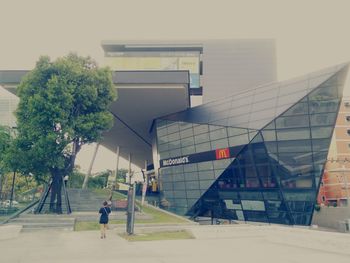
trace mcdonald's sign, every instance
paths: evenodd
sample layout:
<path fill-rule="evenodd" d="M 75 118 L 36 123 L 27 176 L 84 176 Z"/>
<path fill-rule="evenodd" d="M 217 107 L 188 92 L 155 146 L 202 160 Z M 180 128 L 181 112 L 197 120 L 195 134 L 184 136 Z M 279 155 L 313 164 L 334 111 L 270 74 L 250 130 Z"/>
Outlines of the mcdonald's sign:
<path fill-rule="evenodd" d="M 217 160 L 222 159 L 230 158 L 230 153 L 229 148 L 225 148 L 223 149 L 217 149 L 216 152 L 216 158 Z"/>

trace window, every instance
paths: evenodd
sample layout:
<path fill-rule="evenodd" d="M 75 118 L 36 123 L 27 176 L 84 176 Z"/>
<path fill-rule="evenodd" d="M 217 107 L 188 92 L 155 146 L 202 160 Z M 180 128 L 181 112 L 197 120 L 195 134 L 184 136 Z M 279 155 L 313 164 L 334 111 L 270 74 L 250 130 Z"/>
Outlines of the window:
<path fill-rule="evenodd" d="M 346 116 L 346 121 L 350 122 L 350 116 Z"/>
<path fill-rule="evenodd" d="M 347 132 L 348 135 L 350 135 L 350 129 L 348 129 Z"/>
<path fill-rule="evenodd" d="M 350 106 L 350 102 L 345 102 L 344 105 L 345 107 L 349 108 Z"/>

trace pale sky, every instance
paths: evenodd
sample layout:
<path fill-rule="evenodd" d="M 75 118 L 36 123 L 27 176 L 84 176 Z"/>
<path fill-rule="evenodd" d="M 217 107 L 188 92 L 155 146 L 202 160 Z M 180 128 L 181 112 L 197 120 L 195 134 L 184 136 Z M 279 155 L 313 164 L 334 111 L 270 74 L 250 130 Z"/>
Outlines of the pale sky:
<path fill-rule="evenodd" d="M 278 80 L 283 80 L 347 61 L 350 61 L 350 0 L 259 0 L 229 1 L 217 0 L 213 1 L 181 0 L 123 0 L 62 0 L 58 1 L 44 0 L 21 1 L 17 0 L 0 0 L 0 69 L 31 69 L 40 55 L 48 55 L 53 59 L 73 51 L 81 55 L 89 55 L 103 65 L 103 52 L 100 45 L 102 40 L 158 39 L 162 40 L 173 39 L 214 39 L 237 38 L 271 38 L 276 39 Z M 113 154 L 100 150 L 93 171 L 108 169 L 115 169 L 115 159 Z M 78 159 L 78 164 L 87 168 L 92 155 L 92 150 L 83 150 Z M 126 162 L 122 162 L 121 166 L 126 168 Z"/>

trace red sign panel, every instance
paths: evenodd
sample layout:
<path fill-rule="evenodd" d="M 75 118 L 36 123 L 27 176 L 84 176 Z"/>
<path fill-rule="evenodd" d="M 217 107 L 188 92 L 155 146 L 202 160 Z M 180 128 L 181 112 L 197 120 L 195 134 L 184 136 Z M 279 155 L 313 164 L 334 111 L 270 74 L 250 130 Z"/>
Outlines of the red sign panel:
<path fill-rule="evenodd" d="M 230 158 L 230 153 L 229 148 L 225 148 L 223 149 L 217 149 L 216 152 L 216 158 L 217 160 L 222 159 Z"/>

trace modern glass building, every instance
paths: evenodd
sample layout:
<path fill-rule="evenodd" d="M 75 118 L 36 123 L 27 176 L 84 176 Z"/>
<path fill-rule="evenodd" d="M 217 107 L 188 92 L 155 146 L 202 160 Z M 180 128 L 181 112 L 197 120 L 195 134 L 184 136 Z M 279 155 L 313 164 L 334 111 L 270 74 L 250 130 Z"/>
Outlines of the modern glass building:
<path fill-rule="evenodd" d="M 237 220 L 298 225 L 310 225 L 325 164 L 342 96 L 348 65 L 341 65 L 288 81 L 274 83 L 249 90 L 157 119 L 155 125 L 157 142 L 153 150 L 158 153 L 158 160 L 154 160 L 155 168 L 159 170 L 159 177 L 165 197 L 169 204 L 169 210 L 179 214 L 191 216 L 209 216 Z"/>
<path fill-rule="evenodd" d="M 272 39 L 225 39 L 211 40 L 200 39 L 196 40 L 142 41 L 139 40 L 135 41 L 130 40 L 126 41 L 106 40 L 101 43 L 105 54 L 105 62 L 113 71 L 171 71 L 186 70 L 189 72 L 190 84 L 190 93 L 193 103 L 200 101 L 208 102 L 229 94 L 249 88 L 272 82 L 276 80 L 276 62 L 275 41 Z"/>

